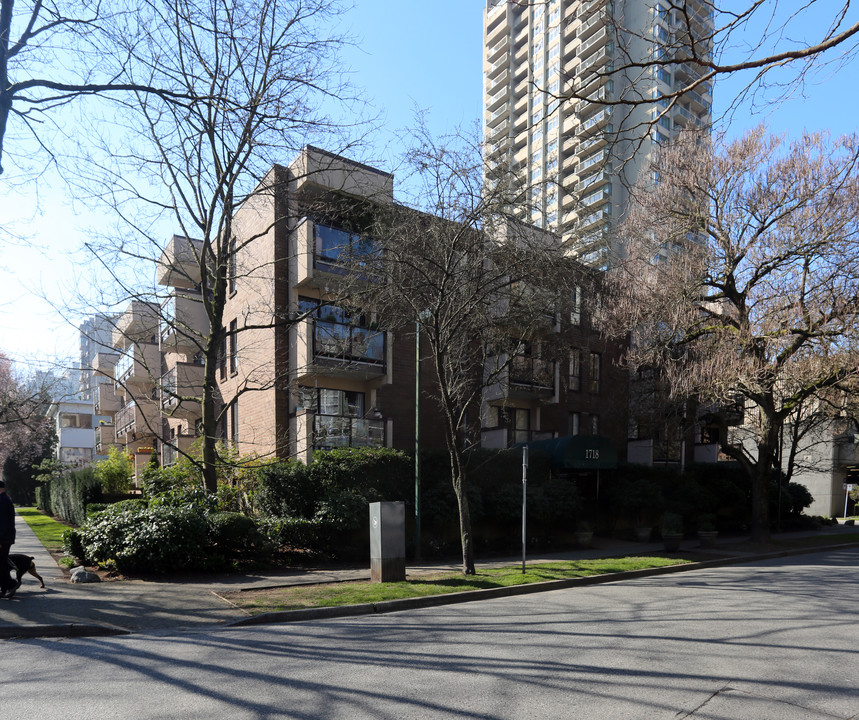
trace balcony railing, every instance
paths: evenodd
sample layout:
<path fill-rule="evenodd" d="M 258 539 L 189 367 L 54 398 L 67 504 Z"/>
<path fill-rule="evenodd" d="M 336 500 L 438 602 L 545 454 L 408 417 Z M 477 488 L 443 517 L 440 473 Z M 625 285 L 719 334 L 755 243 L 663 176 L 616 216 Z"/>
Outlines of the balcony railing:
<path fill-rule="evenodd" d="M 328 415 L 318 414 L 314 416 L 313 433 L 313 449 L 332 449 L 342 447 L 384 447 L 386 442 L 385 433 L 385 419 L 369 419 L 340 415 Z"/>
<path fill-rule="evenodd" d="M 528 356 L 517 356 L 512 359 L 510 370 L 510 380 L 512 384 L 543 388 L 552 388 L 554 384 L 554 362 Z"/>
<path fill-rule="evenodd" d="M 136 407 L 135 403 L 130 403 L 117 412 L 114 420 L 115 424 L 115 431 L 117 436 L 121 436 L 134 429 L 136 418 Z"/>

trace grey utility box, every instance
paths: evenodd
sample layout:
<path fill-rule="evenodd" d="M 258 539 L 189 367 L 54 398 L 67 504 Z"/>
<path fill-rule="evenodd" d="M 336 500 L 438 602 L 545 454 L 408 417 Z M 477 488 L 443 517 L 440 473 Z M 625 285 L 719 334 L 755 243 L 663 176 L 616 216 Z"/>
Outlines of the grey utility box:
<path fill-rule="evenodd" d="M 371 582 L 391 582 L 404 581 L 406 576 L 405 555 L 405 502 L 378 502 L 369 504 Z"/>

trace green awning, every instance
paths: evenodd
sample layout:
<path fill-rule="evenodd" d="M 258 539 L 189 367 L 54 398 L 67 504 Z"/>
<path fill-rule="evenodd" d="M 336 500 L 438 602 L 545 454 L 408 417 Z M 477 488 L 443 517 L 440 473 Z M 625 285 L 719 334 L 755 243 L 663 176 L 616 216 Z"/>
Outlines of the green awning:
<path fill-rule="evenodd" d="M 552 470 L 595 470 L 614 469 L 618 467 L 617 452 L 610 439 L 606 437 L 597 435 L 575 435 L 528 442 L 529 452 L 548 454 L 550 458 Z"/>

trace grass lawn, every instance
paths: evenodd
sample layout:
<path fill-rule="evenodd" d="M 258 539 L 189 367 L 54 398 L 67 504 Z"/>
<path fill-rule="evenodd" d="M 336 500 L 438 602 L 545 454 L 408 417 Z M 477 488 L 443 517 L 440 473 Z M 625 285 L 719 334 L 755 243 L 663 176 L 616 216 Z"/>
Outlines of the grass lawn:
<path fill-rule="evenodd" d="M 473 576 L 466 577 L 458 572 L 431 574 L 416 576 L 403 582 L 389 583 L 351 582 L 298 586 L 224 594 L 226 599 L 252 614 L 315 607 L 326 607 L 375 602 L 533 583 L 681 564 L 690 561 L 673 558 L 637 557 L 536 563 L 526 567 L 526 574 L 522 573 L 521 566 L 483 569 Z"/>
<path fill-rule="evenodd" d="M 27 523 L 45 547 L 50 551 L 60 551 L 62 548 L 62 534 L 70 527 L 45 515 L 36 508 L 22 508 L 20 507 L 15 510 Z"/>

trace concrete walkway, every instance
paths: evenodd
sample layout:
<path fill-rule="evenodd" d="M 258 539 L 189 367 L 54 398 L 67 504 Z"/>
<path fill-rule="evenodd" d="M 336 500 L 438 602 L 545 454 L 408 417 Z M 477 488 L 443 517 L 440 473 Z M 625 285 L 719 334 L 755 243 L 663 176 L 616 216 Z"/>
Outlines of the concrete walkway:
<path fill-rule="evenodd" d="M 246 589 L 256 589 L 369 578 L 369 568 L 283 570 L 269 573 L 214 576 L 195 575 L 187 582 L 178 581 L 173 577 L 164 581 L 129 580 L 86 584 L 72 584 L 21 517 L 16 518 L 17 539 L 12 551 L 33 556 L 37 571 L 45 579 L 46 589 L 40 589 L 38 581 L 28 574 L 24 575 L 21 586 L 13 599 L 0 599 L 0 638 L 94 635 L 190 629 L 245 622 L 249 622 L 248 614 L 230 605 L 216 594 Z M 529 563 L 552 560 L 608 557 L 647 553 L 662 553 L 662 544 L 641 544 L 596 537 L 595 548 L 527 558 Z M 408 566 L 408 575 L 460 568 L 457 563 L 429 563 Z M 752 553 L 731 551 L 727 560 L 724 546 L 713 553 L 719 564 L 748 560 L 759 556 Z M 481 568 L 521 563 L 521 556 L 478 563 Z M 332 608 L 319 615 L 348 614 L 343 608 Z M 854 530 L 840 526 L 826 529 L 822 533 L 835 533 Z M 682 549 L 697 550 L 697 540 L 683 542 Z M 284 621 L 282 613 L 268 621 Z M 403 603 L 402 609 L 406 609 L 408 601 L 391 601 Z M 623 575 L 612 575 L 610 579 L 619 580 Z M 433 602 L 444 602 L 438 596 Z M 303 620 L 308 611 L 302 611 Z"/>

